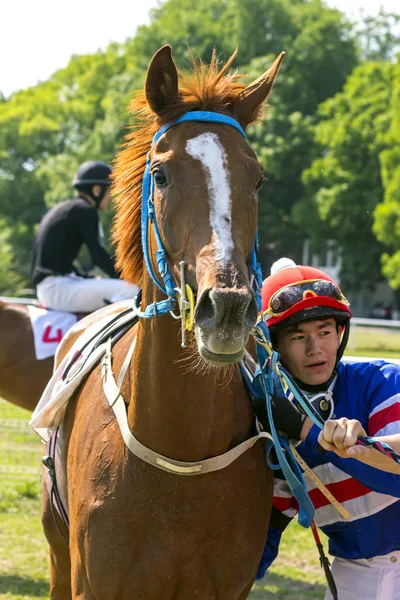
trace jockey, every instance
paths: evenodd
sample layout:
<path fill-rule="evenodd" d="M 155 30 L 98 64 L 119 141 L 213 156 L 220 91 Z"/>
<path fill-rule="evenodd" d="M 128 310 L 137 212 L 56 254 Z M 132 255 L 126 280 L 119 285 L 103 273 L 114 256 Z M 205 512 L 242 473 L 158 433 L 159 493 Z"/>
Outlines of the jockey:
<path fill-rule="evenodd" d="M 116 271 L 114 258 L 105 250 L 102 229 L 98 213 L 105 211 L 111 201 L 110 185 L 111 167 L 106 163 L 99 161 L 87 161 L 80 166 L 75 175 L 72 184 L 77 191 L 75 199 L 62 202 L 47 212 L 41 221 L 35 240 L 33 250 L 32 283 L 36 288 L 38 298 L 43 305 L 54 310 L 85 313 L 94 311 L 111 302 L 132 298 L 137 294 L 137 288 L 119 279 Z M 83 244 L 88 247 L 93 263 L 104 271 L 109 278 L 86 278 L 81 275 L 73 264 Z"/>
<path fill-rule="evenodd" d="M 355 444 L 358 435 L 370 435 L 398 449 L 400 445 L 400 367 L 382 360 L 344 364 L 341 360 L 348 338 L 351 313 L 348 302 L 333 279 L 321 270 L 305 266 L 299 266 L 286 257 L 274 264 L 262 290 L 263 309 L 274 349 L 280 354 L 280 360 L 326 422 L 323 431 L 303 414 L 294 420 L 290 436 L 300 442 L 296 448 L 301 457 L 351 515 L 348 522 L 330 503 L 314 484 L 306 478 L 308 491 L 315 508 L 315 522 L 329 538 L 329 553 L 335 557 L 332 568 L 340 600 L 400 600 L 400 469 L 393 461 L 375 450 L 365 449 Z M 267 542 L 257 576 L 261 579 L 277 555 L 282 533 L 299 508 L 285 479 L 275 476 L 274 500 Z M 280 405 L 290 401 L 281 392 Z M 332 599 L 331 591 L 327 590 L 325 599 Z"/>

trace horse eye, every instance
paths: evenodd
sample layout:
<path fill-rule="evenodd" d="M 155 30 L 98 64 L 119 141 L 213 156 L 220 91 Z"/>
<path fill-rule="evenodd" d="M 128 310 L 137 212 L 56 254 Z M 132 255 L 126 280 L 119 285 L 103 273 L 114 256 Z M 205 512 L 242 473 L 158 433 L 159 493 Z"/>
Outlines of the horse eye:
<path fill-rule="evenodd" d="M 153 171 L 154 182 L 155 180 L 156 185 L 161 187 L 166 185 L 167 183 L 167 179 L 165 174 L 163 170 L 159 168 L 158 168 Z"/>
<path fill-rule="evenodd" d="M 257 183 L 255 187 L 256 191 L 259 191 L 262 186 L 265 179 L 265 177 L 263 176 L 261 176 Z"/>

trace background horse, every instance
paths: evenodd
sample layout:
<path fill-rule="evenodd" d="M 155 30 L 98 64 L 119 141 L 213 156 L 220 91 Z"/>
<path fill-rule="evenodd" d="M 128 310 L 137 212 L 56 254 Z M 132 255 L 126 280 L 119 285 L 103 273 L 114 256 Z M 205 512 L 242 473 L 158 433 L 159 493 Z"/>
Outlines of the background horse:
<path fill-rule="evenodd" d="M 54 361 L 53 357 L 42 360 L 36 360 L 32 328 L 27 306 L 10 302 L 4 302 L 0 300 L 0 330 L 1 334 L 0 357 L 0 397 L 30 411 L 34 410 L 52 373 Z"/>
<path fill-rule="evenodd" d="M 196 294 L 195 322 L 190 351 L 181 349 L 179 323 L 168 314 L 142 319 L 113 347 L 113 369 L 118 374 L 133 339 L 137 339 L 132 361 L 122 388 L 130 432 L 149 449 L 178 461 L 199 461 L 220 455 L 254 434 L 254 418 L 238 365 L 258 313 L 246 263 L 255 242 L 257 219 L 257 190 L 263 178 L 262 167 L 246 140 L 232 124 L 233 118 L 244 128 L 257 117 L 276 77 L 283 53 L 265 74 L 246 88 L 229 70 L 234 54 L 220 71 L 214 54 L 210 67 L 196 64 L 194 76 L 184 76 L 180 86 L 169 45 L 158 50 L 148 68 L 145 91 L 133 100 L 130 109 L 140 124 L 129 136 L 116 161 L 115 184 L 118 205 L 115 229 L 118 263 L 126 280 L 142 283 L 142 306 L 154 312 L 154 305 L 165 298 L 144 267 L 140 239 L 141 191 L 148 152 L 154 183 L 154 211 L 159 233 L 175 281 L 181 282 L 179 262 L 186 261 L 187 281 Z M 134 456 L 124 444 L 118 424 L 104 396 L 100 367 L 92 372 L 69 403 L 61 429 L 66 446 L 70 539 L 68 547 L 57 531 L 51 516 L 49 494 L 45 483 L 43 525 L 51 547 L 51 598 L 55 600 L 80 599 L 91 600 L 130 599 L 167 600 L 243 600 L 250 593 L 265 542 L 272 498 L 272 473 L 266 465 L 263 444 L 259 442 L 225 469 L 188 478 L 158 469 Z M 231 116 L 230 124 L 188 121 L 171 127 L 151 146 L 155 131 L 194 110 Z M 149 227 L 150 268 L 155 270 L 156 233 Z"/>
<path fill-rule="evenodd" d="M 0 357 L 0 397 L 8 401 L 32 412 L 35 408 L 53 372 L 54 358 L 50 357 L 42 360 L 36 358 L 31 320 L 28 311 L 27 305 L 4 301 L 0 300 L 0 330 L 1 336 Z M 73 333 L 66 332 L 64 348 L 71 346 L 77 335 L 94 321 L 91 315 L 87 315 L 74 329 Z M 106 307 L 97 312 L 96 319 L 100 316 L 119 312 L 127 308 L 130 302 L 122 301 Z"/>

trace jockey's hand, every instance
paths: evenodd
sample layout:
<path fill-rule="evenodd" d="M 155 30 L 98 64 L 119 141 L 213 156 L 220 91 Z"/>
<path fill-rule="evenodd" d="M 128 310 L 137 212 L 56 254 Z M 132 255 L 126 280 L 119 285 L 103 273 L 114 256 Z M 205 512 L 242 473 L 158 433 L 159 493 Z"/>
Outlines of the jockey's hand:
<path fill-rule="evenodd" d="M 343 458 L 356 458 L 354 451 L 348 452 L 350 449 L 359 448 L 356 444 L 358 436 L 365 436 L 367 435 L 361 423 L 358 420 L 343 418 L 335 420 L 329 420 L 325 422 L 323 430 L 320 433 L 318 439 L 319 444 L 326 450 L 335 452 L 339 456 Z"/>

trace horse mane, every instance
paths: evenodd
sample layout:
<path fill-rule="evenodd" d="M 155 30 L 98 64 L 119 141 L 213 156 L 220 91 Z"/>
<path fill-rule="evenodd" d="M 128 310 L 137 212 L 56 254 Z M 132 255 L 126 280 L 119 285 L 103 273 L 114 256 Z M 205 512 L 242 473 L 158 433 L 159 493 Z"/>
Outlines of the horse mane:
<path fill-rule="evenodd" d="M 210 64 L 206 65 L 201 60 L 197 61 L 192 55 L 193 70 L 191 74 L 179 70 L 180 97 L 163 112 L 162 116 L 154 115 L 147 103 L 144 91 L 137 92 L 128 106 L 128 110 L 134 118 L 134 125 L 125 137 L 125 141 L 114 162 L 113 177 L 113 192 L 117 208 L 114 220 L 113 241 L 116 245 L 116 266 L 124 279 L 140 286 L 142 282 L 143 266 L 143 256 L 141 244 L 141 205 L 142 183 L 147 154 L 150 149 L 152 140 L 158 129 L 166 123 L 176 120 L 189 111 L 193 110 L 232 113 L 234 103 L 241 91 L 247 86 L 237 80 L 243 77 L 234 71 L 228 71 L 238 51 L 235 51 L 221 68 L 214 49 Z"/>

